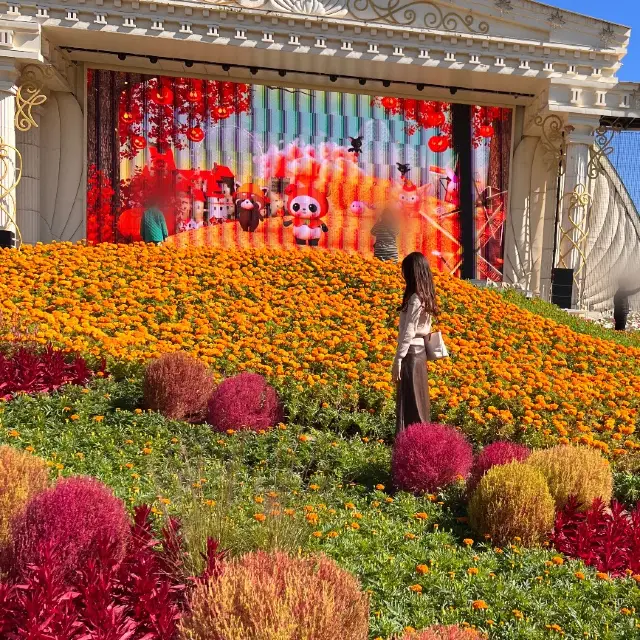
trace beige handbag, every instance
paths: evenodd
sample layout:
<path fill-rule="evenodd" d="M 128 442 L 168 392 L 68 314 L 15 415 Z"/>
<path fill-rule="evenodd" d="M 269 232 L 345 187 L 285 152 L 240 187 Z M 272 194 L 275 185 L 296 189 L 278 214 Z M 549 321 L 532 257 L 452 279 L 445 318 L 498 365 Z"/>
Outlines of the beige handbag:
<path fill-rule="evenodd" d="M 428 361 L 434 361 L 449 357 L 449 353 L 442 336 L 441 331 L 431 333 L 425 337 L 425 346 L 427 358 Z"/>

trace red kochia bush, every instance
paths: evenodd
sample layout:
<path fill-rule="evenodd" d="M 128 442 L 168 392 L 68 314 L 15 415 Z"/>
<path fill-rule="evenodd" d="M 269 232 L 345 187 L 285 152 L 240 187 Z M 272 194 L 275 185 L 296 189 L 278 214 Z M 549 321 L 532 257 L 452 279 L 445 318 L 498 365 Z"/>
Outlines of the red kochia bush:
<path fill-rule="evenodd" d="M 157 411 L 168 418 L 179 420 L 201 420 L 205 417 L 208 401 L 213 391 L 213 378 L 211 373 L 204 363 L 184 352 L 176 352 L 163 355 L 147 365 L 144 375 L 143 384 L 144 403 L 146 408 Z"/>
<path fill-rule="evenodd" d="M 498 441 L 486 446 L 475 459 L 467 485 L 468 492 L 472 494 L 480 480 L 493 466 L 505 464 L 515 461 L 520 462 L 528 458 L 531 453 L 530 449 L 526 446 L 504 441 Z"/>
<path fill-rule="evenodd" d="M 128 517 L 123 504 L 105 485 L 94 479 L 86 477 L 72 477 L 58 481 L 55 486 L 35 496 L 27 505 L 23 514 L 16 522 L 13 528 L 13 556 L 16 567 L 20 573 L 30 564 L 41 564 L 43 549 L 48 548 L 55 562 L 56 570 L 67 576 L 80 569 L 94 553 L 100 540 L 106 537 L 113 546 L 113 557 L 116 562 L 123 559 L 129 536 L 129 526 Z"/>
<path fill-rule="evenodd" d="M 409 427 L 400 433 L 395 440 L 392 459 L 392 471 L 394 482 L 399 489 L 418 493 L 433 492 L 452 483 L 459 478 L 466 478 L 473 462 L 472 447 L 461 433 L 451 427 L 437 424 L 417 424 Z"/>
<path fill-rule="evenodd" d="M 557 514 L 552 541 L 557 550 L 568 556 L 581 559 L 586 564 L 613 576 L 621 576 L 628 570 L 636 574 L 640 573 L 640 503 L 630 512 L 622 505 L 614 501 L 609 509 L 601 500 L 596 499 L 588 510 L 582 512 L 576 498 L 570 498 L 566 506 Z"/>
<path fill-rule="evenodd" d="M 44 350 L 40 351 L 31 348 L 21 347 L 10 353 L 0 353 L 0 399 L 9 399 L 19 392 L 25 393 L 52 392 L 66 384 L 84 384 L 92 377 L 93 373 L 83 358 L 76 355 L 68 355 L 48 345 Z"/>
<path fill-rule="evenodd" d="M 257 431 L 270 429 L 282 419 L 282 412 L 280 403 L 275 389 L 268 384 L 263 376 L 251 373 L 242 373 L 221 383 L 213 395 L 209 403 L 208 420 L 215 430 L 223 432 L 229 429 L 238 430 L 250 430 Z"/>

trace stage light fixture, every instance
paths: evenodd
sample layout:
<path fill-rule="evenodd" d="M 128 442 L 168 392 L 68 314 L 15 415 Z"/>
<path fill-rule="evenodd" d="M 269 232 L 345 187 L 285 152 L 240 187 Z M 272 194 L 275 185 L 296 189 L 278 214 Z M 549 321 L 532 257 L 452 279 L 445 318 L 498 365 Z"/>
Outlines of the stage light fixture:
<path fill-rule="evenodd" d="M 423 84 L 417 84 L 416 87 L 418 91 L 423 91 L 425 87 L 425 85 Z"/>
<path fill-rule="evenodd" d="M 118 59 L 122 61 L 126 60 L 127 56 L 125 53 L 119 53 L 118 55 Z"/>
<path fill-rule="evenodd" d="M 184 64 L 187 68 L 189 68 L 193 67 L 193 61 L 187 60 L 186 61 L 185 59 Z"/>
<path fill-rule="evenodd" d="M 286 70 L 280 70 L 278 73 L 280 77 L 285 77 L 287 74 Z"/>
<path fill-rule="evenodd" d="M 154 56 L 149 56 L 149 58 L 148 58 L 150 63 L 155 64 L 158 62 L 158 57 Z"/>
<path fill-rule="evenodd" d="M 223 64 L 222 66 L 222 70 L 226 72 L 230 71 L 231 66 L 228 64 Z"/>
<path fill-rule="evenodd" d="M 449 90 L 451 95 L 456 95 L 456 94 L 458 91 L 459 90 L 455 87 L 450 87 L 450 89 Z"/>
<path fill-rule="evenodd" d="M 329 78 L 331 82 L 336 82 L 338 80 L 338 76 L 334 75 L 330 75 Z"/>
<path fill-rule="evenodd" d="M 367 82 L 365 78 L 360 78 L 359 80 L 359 84 L 362 86 L 366 85 L 366 81 Z"/>
<path fill-rule="evenodd" d="M 387 88 L 391 86 L 391 81 L 387 80 L 384 80 L 382 83 L 384 87 L 388 87 Z"/>

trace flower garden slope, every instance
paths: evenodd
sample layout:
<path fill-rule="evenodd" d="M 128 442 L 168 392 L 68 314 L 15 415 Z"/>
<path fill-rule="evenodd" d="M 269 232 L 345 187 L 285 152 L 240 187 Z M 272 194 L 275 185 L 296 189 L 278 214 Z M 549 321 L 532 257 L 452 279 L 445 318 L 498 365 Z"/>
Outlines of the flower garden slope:
<path fill-rule="evenodd" d="M 92 247 L 57 244 L 4 253 L 0 271 L 0 293 L 5 317 L 16 323 L 39 326 L 39 339 L 87 354 L 109 356 L 111 363 L 138 363 L 162 353 L 185 349 L 210 365 L 218 377 L 244 369 L 265 374 L 272 382 L 309 397 L 374 410 L 392 406 L 393 389 L 389 373 L 394 347 L 401 280 L 398 267 L 341 253 L 315 252 L 223 251 L 207 248 L 176 250 L 170 248 L 140 245 L 101 245 Z M 475 443 L 509 438 L 536 445 L 572 441 L 594 446 L 617 456 L 639 447 L 635 427 L 640 399 L 640 349 L 570 331 L 567 327 L 518 308 L 493 291 L 481 291 L 457 279 L 442 275 L 436 278 L 443 312 L 437 325 L 445 334 L 453 357 L 431 367 L 431 395 L 436 421 L 461 426 Z M 14 333 L 7 327 L 0 338 L 12 341 Z"/>

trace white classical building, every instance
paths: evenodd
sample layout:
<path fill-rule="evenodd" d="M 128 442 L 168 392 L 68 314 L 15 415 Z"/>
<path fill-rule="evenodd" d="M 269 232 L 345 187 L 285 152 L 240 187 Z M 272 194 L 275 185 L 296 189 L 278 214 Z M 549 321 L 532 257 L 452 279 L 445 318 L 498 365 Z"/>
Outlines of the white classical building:
<path fill-rule="evenodd" d="M 513 108 L 508 203 L 503 244 L 503 279 L 549 299 L 553 267 L 573 269 L 573 303 L 596 308 L 607 307 L 616 273 L 640 268 L 640 222 L 635 206 L 607 156 L 619 125 L 640 117 L 640 91 L 637 83 L 620 82 L 617 75 L 627 50 L 631 30 L 623 26 L 564 11 L 529 0 L 0 0 L 0 132 L 3 156 L 1 227 L 17 229 L 23 243 L 86 238 L 87 180 L 87 74 L 89 69 L 243 82 L 355 93 L 367 92 L 376 81 L 375 95 L 461 103 Z M 14 190 L 17 168 L 21 163 L 22 175 Z"/>

